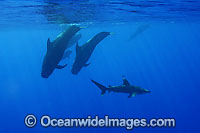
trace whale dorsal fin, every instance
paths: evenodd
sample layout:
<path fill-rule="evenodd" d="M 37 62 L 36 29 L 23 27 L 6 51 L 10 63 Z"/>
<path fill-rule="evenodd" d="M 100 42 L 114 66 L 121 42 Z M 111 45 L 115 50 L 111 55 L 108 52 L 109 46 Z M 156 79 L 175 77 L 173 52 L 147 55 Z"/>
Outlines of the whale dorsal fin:
<path fill-rule="evenodd" d="M 49 39 L 48 37 L 47 44 L 47 51 L 51 46 L 50 37 Z"/>
<path fill-rule="evenodd" d="M 77 41 L 76 46 L 76 53 L 78 53 L 80 49 L 80 47 Z"/>
<path fill-rule="evenodd" d="M 130 86 L 130 84 L 127 79 L 123 78 L 123 85 Z"/>

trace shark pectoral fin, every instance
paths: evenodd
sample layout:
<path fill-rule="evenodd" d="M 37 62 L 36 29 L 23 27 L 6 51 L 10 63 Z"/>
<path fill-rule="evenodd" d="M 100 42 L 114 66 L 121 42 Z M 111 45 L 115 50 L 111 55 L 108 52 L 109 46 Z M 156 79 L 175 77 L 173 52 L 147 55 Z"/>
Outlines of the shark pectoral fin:
<path fill-rule="evenodd" d="M 84 67 L 86 67 L 90 65 L 92 63 L 87 63 L 89 64 L 84 64 Z"/>
<path fill-rule="evenodd" d="M 136 96 L 135 92 L 134 94 L 133 92 L 131 96 L 133 97 Z"/>
<path fill-rule="evenodd" d="M 66 64 L 62 66 L 61 65 L 57 65 L 56 68 L 58 69 L 62 69 L 66 67 L 68 65 Z"/>
<path fill-rule="evenodd" d="M 129 93 L 131 94 L 127 97 L 130 98 L 136 96 L 136 94 L 134 93 Z"/>

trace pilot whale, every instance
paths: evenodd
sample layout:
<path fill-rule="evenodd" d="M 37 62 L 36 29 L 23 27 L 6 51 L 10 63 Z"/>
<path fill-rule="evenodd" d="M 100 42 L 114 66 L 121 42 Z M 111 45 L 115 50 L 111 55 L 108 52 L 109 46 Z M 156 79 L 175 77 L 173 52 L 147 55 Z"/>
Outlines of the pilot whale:
<path fill-rule="evenodd" d="M 107 92 L 106 91 L 110 92 L 113 91 L 111 92 L 123 93 L 127 93 L 129 94 L 128 98 L 134 97 L 135 95 L 140 94 L 150 93 L 150 91 L 146 89 L 144 89 L 138 86 L 134 86 L 129 83 L 127 79 L 123 77 L 123 85 L 117 86 L 113 86 L 109 85 L 109 87 L 106 87 L 97 82 L 93 80 L 91 80 L 92 82 L 93 83 L 98 87 L 100 88 L 102 92 L 101 91 L 101 95 L 103 95 Z"/>
<path fill-rule="evenodd" d="M 76 55 L 75 60 L 73 64 L 71 72 L 73 73 L 71 74 L 78 74 L 78 72 L 83 68 L 81 67 L 85 67 L 89 65 L 91 63 L 87 64 L 86 64 L 93 52 L 98 43 L 100 42 L 106 37 L 112 33 L 108 32 L 100 32 L 87 42 L 84 45 L 80 46 L 79 46 L 77 42 L 76 47 Z"/>
<path fill-rule="evenodd" d="M 70 40 L 81 28 L 77 26 L 73 25 L 74 26 L 71 26 L 66 30 L 60 34 L 58 36 L 52 43 L 48 37 L 47 44 L 47 51 L 44 57 L 42 66 L 41 75 L 44 78 L 48 78 L 53 72 L 56 68 L 59 69 L 65 68 L 66 64 L 62 66 L 58 64 L 62 58 L 66 49 L 70 46 L 68 46 Z"/>

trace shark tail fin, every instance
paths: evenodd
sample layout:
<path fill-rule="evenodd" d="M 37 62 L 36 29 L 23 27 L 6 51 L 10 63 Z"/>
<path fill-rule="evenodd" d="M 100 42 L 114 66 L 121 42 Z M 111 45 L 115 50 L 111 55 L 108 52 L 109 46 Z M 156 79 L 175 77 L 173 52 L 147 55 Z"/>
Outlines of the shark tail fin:
<path fill-rule="evenodd" d="M 100 84 L 93 80 L 91 80 L 96 86 L 100 88 L 102 92 L 101 91 L 101 95 L 104 95 L 106 92 L 107 88 L 104 86 Z"/>

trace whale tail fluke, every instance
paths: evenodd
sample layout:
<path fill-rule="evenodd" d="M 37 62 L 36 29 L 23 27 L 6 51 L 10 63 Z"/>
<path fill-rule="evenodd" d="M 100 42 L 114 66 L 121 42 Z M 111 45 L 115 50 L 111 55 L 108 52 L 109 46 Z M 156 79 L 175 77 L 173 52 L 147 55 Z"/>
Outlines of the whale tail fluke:
<path fill-rule="evenodd" d="M 107 88 L 104 86 L 100 84 L 93 80 L 91 80 L 96 86 L 100 88 L 102 92 L 101 91 L 101 95 L 104 95 L 106 92 Z"/>

